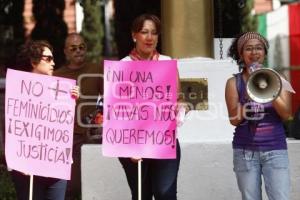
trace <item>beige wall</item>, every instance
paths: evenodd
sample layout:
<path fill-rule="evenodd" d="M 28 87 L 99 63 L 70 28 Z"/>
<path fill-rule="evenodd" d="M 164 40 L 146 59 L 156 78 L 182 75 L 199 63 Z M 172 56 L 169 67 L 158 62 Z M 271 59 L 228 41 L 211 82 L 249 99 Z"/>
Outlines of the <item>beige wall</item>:
<path fill-rule="evenodd" d="M 162 8 L 161 15 L 162 23 L 162 45 L 163 53 L 175 58 L 196 57 L 213 57 L 213 0 L 163 0 L 161 4 Z"/>

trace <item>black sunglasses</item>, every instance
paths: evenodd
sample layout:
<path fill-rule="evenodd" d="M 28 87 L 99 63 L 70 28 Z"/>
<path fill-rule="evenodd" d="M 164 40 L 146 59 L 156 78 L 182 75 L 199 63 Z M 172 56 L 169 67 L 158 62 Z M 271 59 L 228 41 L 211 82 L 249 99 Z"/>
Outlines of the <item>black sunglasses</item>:
<path fill-rule="evenodd" d="M 87 47 L 83 44 L 79 44 L 81 45 L 73 45 L 68 49 L 72 52 L 78 51 L 77 50 L 77 49 L 81 51 L 85 50 L 86 48 Z"/>
<path fill-rule="evenodd" d="M 49 63 L 54 60 L 53 56 L 47 55 L 42 55 L 41 58 L 41 60 L 43 60 Z"/>

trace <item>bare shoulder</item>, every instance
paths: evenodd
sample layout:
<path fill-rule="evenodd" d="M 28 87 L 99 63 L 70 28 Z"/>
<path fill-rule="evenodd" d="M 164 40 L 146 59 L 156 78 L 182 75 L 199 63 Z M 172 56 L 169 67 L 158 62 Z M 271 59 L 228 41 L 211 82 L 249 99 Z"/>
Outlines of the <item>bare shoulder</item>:
<path fill-rule="evenodd" d="M 229 87 L 235 86 L 236 82 L 236 78 L 233 76 L 234 77 L 230 77 L 227 81 L 226 84 L 226 88 Z"/>
<path fill-rule="evenodd" d="M 233 76 L 234 77 L 231 77 L 227 80 L 225 90 L 225 96 L 230 98 L 231 99 L 232 97 L 236 97 L 237 95 L 236 80 L 237 79 Z"/>

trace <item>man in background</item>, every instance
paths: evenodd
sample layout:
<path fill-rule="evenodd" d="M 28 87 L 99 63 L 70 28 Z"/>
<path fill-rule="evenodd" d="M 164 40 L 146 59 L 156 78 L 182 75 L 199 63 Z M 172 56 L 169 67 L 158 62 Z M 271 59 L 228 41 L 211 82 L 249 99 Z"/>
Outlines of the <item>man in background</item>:
<path fill-rule="evenodd" d="M 87 47 L 85 42 L 81 35 L 77 33 L 72 33 L 67 36 L 65 43 L 64 51 L 66 58 L 66 64 L 54 72 L 54 76 L 58 76 L 77 80 L 77 83 L 80 88 L 80 96 L 77 102 L 76 106 L 73 142 L 73 162 L 72 166 L 71 179 L 68 183 L 66 198 L 68 200 L 72 200 L 81 199 L 81 146 L 84 144 L 89 143 L 88 136 L 89 126 L 88 119 L 96 110 L 96 105 L 98 94 L 103 95 L 103 81 L 102 77 L 103 73 L 103 67 L 100 63 L 96 64 L 92 63 L 88 63 L 86 59 Z"/>

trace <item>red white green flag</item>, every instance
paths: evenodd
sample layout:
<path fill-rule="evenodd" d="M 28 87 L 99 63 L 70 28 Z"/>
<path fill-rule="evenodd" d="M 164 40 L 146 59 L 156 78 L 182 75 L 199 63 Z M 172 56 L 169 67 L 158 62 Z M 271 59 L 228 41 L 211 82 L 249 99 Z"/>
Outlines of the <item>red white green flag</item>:
<path fill-rule="evenodd" d="M 294 113 L 300 106 L 300 69 L 299 71 L 300 65 L 300 3 L 295 3 L 293 4 L 285 5 L 274 11 L 263 15 L 258 16 L 259 22 L 258 31 L 267 38 L 270 44 L 268 55 L 268 66 L 272 68 L 290 68 L 293 70 L 284 70 L 284 74 L 288 77 L 297 94 L 292 94 L 292 108 Z"/>

